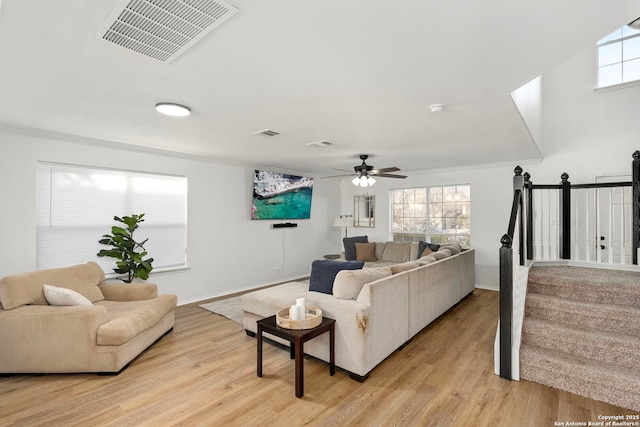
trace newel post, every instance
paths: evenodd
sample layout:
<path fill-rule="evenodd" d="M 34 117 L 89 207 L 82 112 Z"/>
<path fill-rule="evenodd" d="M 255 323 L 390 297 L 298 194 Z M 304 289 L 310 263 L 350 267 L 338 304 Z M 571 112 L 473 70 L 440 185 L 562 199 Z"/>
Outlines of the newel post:
<path fill-rule="evenodd" d="M 499 252 L 500 288 L 499 317 L 500 315 L 500 336 L 499 349 L 500 359 L 499 366 L 501 378 L 511 380 L 512 378 L 512 339 L 513 297 L 513 261 L 512 240 L 508 234 L 504 234 L 501 240 L 502 245 Z"/>
<path fill-rule="evenodd" d="M 571 184 L 568 180 L 569 176 L 566 172 L 561 175 L 560 192 L 560 208 L 559 212 L 560 214 L 559 247 L 559 255 L 561 259 L 571 259 L 571 243 L 570 239 L 571 231 Z"/>
<path fill-rule="evenodd" d="M 640 246 L 640 151 L 635 151 L 633 154 L 632 169 L 632 192 L 633 196 L 632 213 L 632 264 L 637 265 L 638 263 L 638 249 Z"/>

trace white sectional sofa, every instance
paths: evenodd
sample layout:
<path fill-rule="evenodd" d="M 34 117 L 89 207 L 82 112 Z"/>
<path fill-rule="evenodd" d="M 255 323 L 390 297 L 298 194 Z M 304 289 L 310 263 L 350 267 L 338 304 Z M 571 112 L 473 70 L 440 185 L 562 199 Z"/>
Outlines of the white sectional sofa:
<path fill-rule="evenodd" d="M 309 291 L 309 284 L 302 282 L 291 282 L 241 295 L 241 305 L 244 315 L 244 327 L 248 335 L 255 335 L 257 320 L 273 315 L 280 309 L 295 304 L 296 298 L 305 297 L 307 305 L 321 308 L 324 315 L 336 320 L 335 361 L 337 366 L 349 372 L 352 378 L 363 381 L 377 365 L 397 349 L 402 346 L 431 322 L 472 292 L 475 286 L 475 250 L 467 250 L 451 255 L 449 250 L 445 250 L 437 256 L 443 258 L 438 260 L 432 256 L 387 267 L 366 268 L 345 273 L 341 271 L 335 278 L 333 294 Z M 306 353 L 324 361 L 329 361 L 329 338 L 327 333 L 306 343 L 304 349 Z M 267 334 L 269 338 L 282 343 L 286 342 Z M 377 280 L 367 281 L 376 277 L 381 277 Z"/>

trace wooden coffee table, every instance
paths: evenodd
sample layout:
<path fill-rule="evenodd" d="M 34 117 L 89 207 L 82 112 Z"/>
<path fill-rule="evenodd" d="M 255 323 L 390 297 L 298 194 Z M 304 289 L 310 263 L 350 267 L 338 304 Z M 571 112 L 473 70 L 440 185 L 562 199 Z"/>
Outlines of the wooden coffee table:
<path fill-rule="evenodd" d="M 322 322 L 319 326 L 310 329 L 298 330 L 282 328 L 276 324 L 276 316 L 274 315 L 257 321 L 257 376 L 262 378 L 262 351 L 263 331 L 289 341 L 291 358 L 295 358 L 295 396 L 300 399 L 304 394 L 304 382 L 303 363 L 304 353 L 303 348 L 304 342 L 308 341 L 328 331 L 330 334 L 330 355 L 329 372 L 332 377 L 335 372 L 335 320 L 324 316 Z"/>

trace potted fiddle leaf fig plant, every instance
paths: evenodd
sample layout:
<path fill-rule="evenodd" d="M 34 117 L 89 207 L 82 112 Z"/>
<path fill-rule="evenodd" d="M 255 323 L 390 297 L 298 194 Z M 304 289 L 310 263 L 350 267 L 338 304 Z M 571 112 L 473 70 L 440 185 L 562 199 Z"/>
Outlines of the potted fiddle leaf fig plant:
<path fill-rule="evenodd" d="M 127 274 L 126 278 L 121 279 L 126 283 L 131 283 L 135 277 L 144 280 L 148 279 L 149 275 L 153 268 L 152 266 L 153 258 L 144 259 L 148 254 L 145 249 L 144 246 L 148 239 L 141 242 L 135 242 L 133 235 L 134 231 L 138 228 L 140 223 L 144 221 L 144 213 L 138 215 L 134 214 L 122 217 L 114 216 L 114 220 L 124 225 L 114 225 L 111 230 L 111 234 L 104 234 L 99 242 L 101 244 L 111 246 L 111 249 L 102 249 L 97 254 L 98 257 L 111 257 L 116 259 L 116 268 L 113 269 L 116 274 Z"/>

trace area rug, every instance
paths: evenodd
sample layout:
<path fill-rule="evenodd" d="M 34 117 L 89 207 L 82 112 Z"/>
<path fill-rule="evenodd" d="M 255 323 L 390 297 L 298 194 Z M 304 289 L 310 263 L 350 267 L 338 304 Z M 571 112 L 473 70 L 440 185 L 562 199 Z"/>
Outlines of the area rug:
<path fill-rule="evenodd" d="M 243 317 L 242 312 L 240 306 L 240 296 L 234 297 L 218 300 L 208 303 L 199 305 L 199 307 L 228 318 L 238 323 L 243 323 Z"/>

